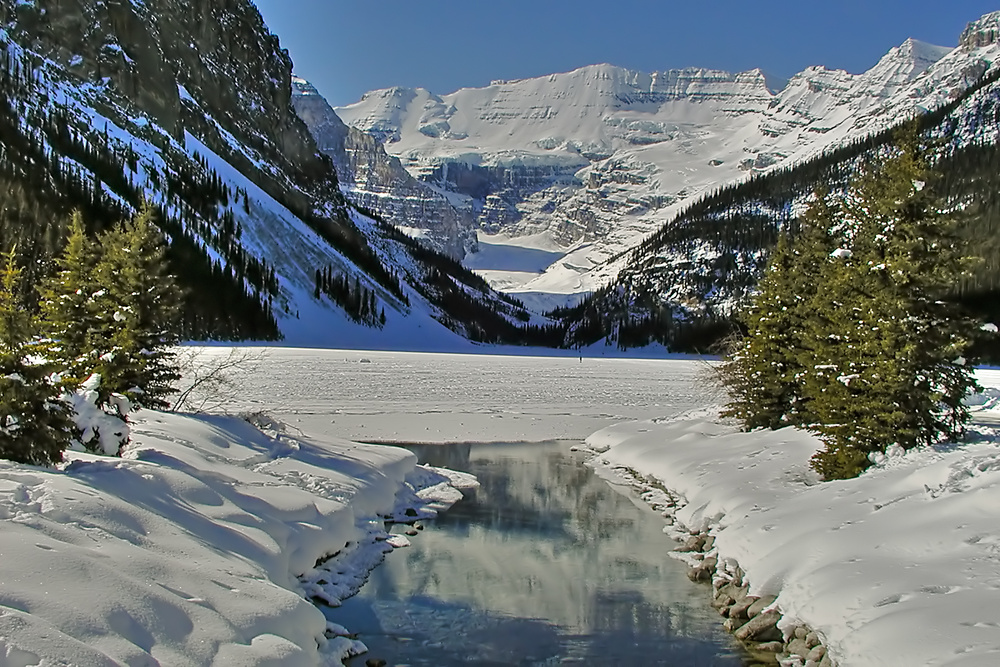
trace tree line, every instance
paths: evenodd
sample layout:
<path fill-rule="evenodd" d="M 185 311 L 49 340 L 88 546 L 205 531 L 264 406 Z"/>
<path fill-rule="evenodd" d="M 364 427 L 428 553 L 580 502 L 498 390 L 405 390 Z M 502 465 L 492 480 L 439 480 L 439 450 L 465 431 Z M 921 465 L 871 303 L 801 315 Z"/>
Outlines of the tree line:
<path fill-rule="evenodd" d="M 334 271 L 331 265 L 321 269 L 316 269 L 315 275 L 314 298 L 318 300 L 325 296 L 331 298 L 335 303 L 339 304 L 352 319 L 365 325 L 382 327 L 387 322 L 384 307 L 379 310 L 378 300 L 374 291 L 361 284 L 360 277 L 356 275 L 353 284 L 346 274 Z"/>

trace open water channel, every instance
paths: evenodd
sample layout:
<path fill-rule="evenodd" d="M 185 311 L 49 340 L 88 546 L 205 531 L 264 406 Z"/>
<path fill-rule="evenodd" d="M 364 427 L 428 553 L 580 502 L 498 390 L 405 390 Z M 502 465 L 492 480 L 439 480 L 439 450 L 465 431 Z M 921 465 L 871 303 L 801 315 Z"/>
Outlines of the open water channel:
<path fill-rule="evenodd" d="M 348 665 L 363 665 L 371 658 L 385 659 L 389 665 L 610 665 L 741 666 L 740 647 L 721 628 L 719 616 L 708 606 L 708 591 L 687 581 L 684 565 L 666 555 L 676 544 L 662 533 L 663 520 L 625 489 L 616 489 L 594 474 L 566 441 L 541 444 L 436 445 L 410 446 L 422 462 L 469 472 L 478 477 L 482 486 L 411 538 L 411 547 L 394 551 L 372 575 L 360 594 L 326 613 L 330 619 L 356 631 L 371 651 Z"/>

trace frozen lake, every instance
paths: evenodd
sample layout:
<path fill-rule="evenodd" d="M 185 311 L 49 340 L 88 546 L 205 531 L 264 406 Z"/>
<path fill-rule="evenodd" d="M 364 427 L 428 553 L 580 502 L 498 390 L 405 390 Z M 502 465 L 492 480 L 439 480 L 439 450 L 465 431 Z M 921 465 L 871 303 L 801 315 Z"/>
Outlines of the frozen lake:
<path fill-rule="evenodd" d="M 264 357 L 254 371 L 240 380 L 237 399 L 226 402 L 239 410 L 263 410 L 308 432 L 328 432 L 355 440 L 398 442 L 536 442 L 562 439 L 579 440 L 604 427 L 622 421 L 670 416 L 714 401 L 718 395 L 706 379 L 712 374 L 707 364 L 701 361 L 508 356 L 263 348 Z M 228 348 L 209 349 L 205 354 L 226 355 Z"/>

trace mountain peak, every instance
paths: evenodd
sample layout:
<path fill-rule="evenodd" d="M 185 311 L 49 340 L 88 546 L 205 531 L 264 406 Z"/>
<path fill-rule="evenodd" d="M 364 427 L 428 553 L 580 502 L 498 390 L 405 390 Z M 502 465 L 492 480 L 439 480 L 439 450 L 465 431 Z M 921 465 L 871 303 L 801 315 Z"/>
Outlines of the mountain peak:
<path fill-rule="evenodd" d="M 963 32 L 960 39 L 960 47 L 970 49 L 992 45 L 1000 41 L 1000 10 L 986 14 L 979 19 L 970 23 Z"/>
<path fill-rule="evenodd" d="M 294 94 L 302 96 L 313 96 L 322 97 L 313 84 L 303 78 L 293 74 L 291 80 Z"/>
<path fill-rule="evenodd" d="M 914 62 L 927 62 L 930 64 L 936 62 L 953 50 L 951 47 L 947 47 L 935 45 L 912 38 L 908 38 L 901 46 L 896 49 L 901 56 L 908 58 Z"/>
<path fill-rule="evenodd" d="M 897 47 L 892 48 L 872 69 L 860 76 L 863 80 L 868 81 L 882 89 L 885 94 L 890 94 L 901 86 L 914 79 L 950 53 L 954 49 L 934 45 L 910 38 Z"/>

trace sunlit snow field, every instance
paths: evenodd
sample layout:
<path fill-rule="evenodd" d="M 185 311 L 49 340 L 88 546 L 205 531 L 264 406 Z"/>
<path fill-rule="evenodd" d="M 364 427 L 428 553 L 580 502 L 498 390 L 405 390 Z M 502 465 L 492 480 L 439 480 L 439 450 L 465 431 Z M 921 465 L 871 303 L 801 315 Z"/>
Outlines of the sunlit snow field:
<path fill-rule="evenodd" d="M 727 572 L 739 561 L 754 594 L 777 594 L 786 629 L 799 622 L 814 627 L 840 666 L 953 665 L 984 667 L 1000 664 L 1000 387 L 1000 372 L 978 372 L 988 390 L 971 401 L 975 408 L 971 439 L 890 457 L 856 480 L 819 483 L 807 460 L 821 444 L 810 435 L 789 429 L 743 433 L 717 418 L 720 401 L 709 364 L 694 359 L 654 360 L 252 348 L 259 359 L 245 363 L 234 376 L 232 394 L 211 397 L 229 413 L 256 412 L 257 429 L 239 418 L 141 411 L 133 424 L 133 442 L 119 459 L 72 452 L 61 467 L 47 468 L 0 462 L 0 665 L 241 664 L 314 665 L 358 648 L 307 601 L 315 597 L 335 603 L 354 591 L 385 551 L 408 544 L 405 535 L 386 536 L 383 517 L 427 517 L 459 498 L 468 480 L 417 466 L 417 458 L 403 450 L 355 442 L 442 443 L 543 443 L 568 451 L 573 441 L 586 441 L 591 464 L 605 477 L 627 479 L 628 468 L 673 490 L 680 501 L 675 528 L 706 529 L 716 536 L 714 552 Z M 231 354 L 227 348 L 201 349 L 201 362 Z M 651 531 L 663 529 L 659 515 L 649 514 Z M 577 452 L 581 469 L 588 452 Z"/>
<path fill-rule="evenodd" d="M 671 360 L 546 357 L 266 348 L 255 368 L 248 367 L 235 399 L 227 404 L 231 411 L 263 410 L 309 433 L 329 432 L 352 440 L 406 442 L 533 442 L 561 439 L 580 440 L 602 428 L 623 421 L 669 416 L 719 400 L 717 391 L 705 380 L 712 372 L 708 363 L 696 360 Z M 229 350 L 206 348 L 204 355 L 224 357 Z"/>

